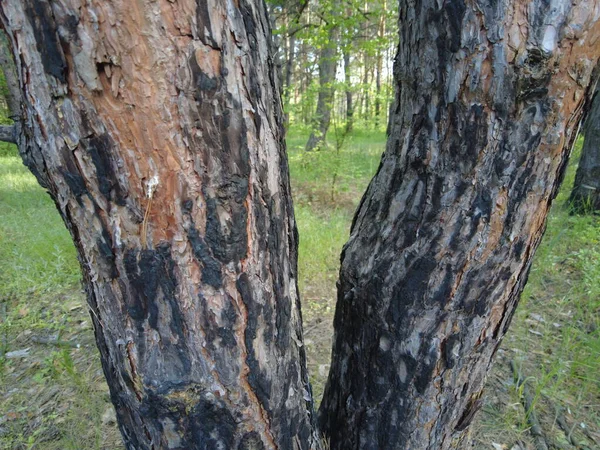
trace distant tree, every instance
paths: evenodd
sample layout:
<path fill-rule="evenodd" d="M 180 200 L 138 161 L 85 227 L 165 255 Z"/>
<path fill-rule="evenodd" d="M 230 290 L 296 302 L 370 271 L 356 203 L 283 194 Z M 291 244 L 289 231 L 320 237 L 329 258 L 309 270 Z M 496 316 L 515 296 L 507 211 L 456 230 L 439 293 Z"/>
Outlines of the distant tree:
<path fill-rule="evenodd" d="M 479 406 L 485 377 L 516 307 L 572 144 L 598 55 L 599 25 L 590 2 L 557 0 L 551 9 L 541 0 L 527 2 L 400 1 L 400 44 L 394 70 L 396 97 L 389 124 L 389 140 L 379 168 L 359 206 L 342 258 L 331 369 L 316 428 L 306 366 L 297 287 L 297 237 L 290 192 L 278 81 L 271 58 L 269 26 L 263 2 L 250 0 L 197 2 L 91 1 L 83 6 L 71 0 L 5 0 L 0 3 L 0 20 L 15 58 L 22 101 L 15 130 L 21 157 L 53 198 L 77 246 L 100 356 L 127 449 L 317 449 L 322 432 L 333 450 L 464 448 L 465 431 Z"/>
<path fill-rule="evenodd" d="M 573 212 L 580 213 L 588 213 L 600 211 L 600 97 L 597 90 L 592 100 L 590 110 L 584 123 L 583 129 L 584 141 L 581 156 L 576 174 L 574 186 L 569 199 L 569 204 Z"/>
<path fill-rule="evenodd" d="M 339 46 L 340 27 L 338 21 L 338 12 L 336 6 L 332 5 L 328 15 L 326 39 L 322 43 L 319 52 L 318 66 L 319 74 L 319 85 L 317 105 L 312 123 L 312 130 L 306 145 L 305 151 L 311 151 L 319 148 L 326 143 L 326 137 L 330 124 L 335 92 L 336 72 L 339 56 L 338 50 Z"/>

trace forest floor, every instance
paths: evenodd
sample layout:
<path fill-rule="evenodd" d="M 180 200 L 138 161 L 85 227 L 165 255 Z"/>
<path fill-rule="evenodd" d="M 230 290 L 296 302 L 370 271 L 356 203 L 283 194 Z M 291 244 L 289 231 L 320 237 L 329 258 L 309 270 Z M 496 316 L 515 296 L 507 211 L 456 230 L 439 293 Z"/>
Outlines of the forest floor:
<path fill-rule="evenodd" d="M 0 449 L 120 449 L 120 439 L 94 342 L 91 324 L 79 283 L 79 269 L 73 245 L 50 199 L 23 167 L 13 149 L 0 147 Z M 500 349 L 484 393 L 483 406 L 472 426 L 473 449 L 539 449 L 540 439 L 531 428 L 531 417 L 538 418 L 540 431 L 550 448 L 600 449 L 600 218 L 592 216 L 584 217 L 570 216 L 564 205 L 574 178 L 576 154 L 550 216 L 546 233 L 513 323 Z M 339 253 L 347 237 L 354 209 L 377 166 L 386 141 L 383 133 L 354 132 L 340 148 L 306 154 L 302 150 L 307 135 L 295 131 L 287 138 L 296 214 L 300 235 L 299 285 L 302 296 L 306 347 L 315 399 L 320 399 L 329 366 Z M 526 383 L 515 383 L 511 362 Z M 530 399 L 526 410 L 523 397 Z"/>

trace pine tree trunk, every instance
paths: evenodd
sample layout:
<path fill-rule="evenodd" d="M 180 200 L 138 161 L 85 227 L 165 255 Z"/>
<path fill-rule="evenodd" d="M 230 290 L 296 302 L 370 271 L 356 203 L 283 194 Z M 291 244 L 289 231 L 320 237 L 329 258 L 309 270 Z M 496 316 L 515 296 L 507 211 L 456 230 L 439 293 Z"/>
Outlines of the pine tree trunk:
<path fill-rule="evenodd" d="M 583 129 L 584 141 L 581 155 L 576 175 L 574 186 L 569 199 L 569 204 L 573 212 L 580 213 L 590 213 L 600 211 L 600 96 L 597 91 L 592 101 L 590 110 L 584 123 Z"/>
<path fill-rule="evenodd" d="M 311 414 L 312 405 L 305 365 L 296 282 L 297 240 L 291 202 L 278 87 L 269 50 L 268 24 L 262 2 L 221 2 L 91 1 L 84 7 L 71 0 L 4 0 L 0 5 L 0 20 L 9 37 L 23 96 L 16 138 L 24 160 L 53 198 L 77 246 L 102 363 L 127 449 L 317 449 Z M 466 429 L 479 405 L 483 383 L 493 355 L 512 317 L 565 165 L 600 51 L 600 27 L 590 3 L 560 0 L 550 9 L 540 0 L 527 3 L 474 3 L 400 0 L 401 40 L 394 73 L 397 91 L 389 127 L 390 139 L 380 167 L 361 203 L 342 257 L 332 367 L 319 418 L 332 449 L 446 449 L 460 446 Z"/>
<path fill-rule="evenodd" d="M 313 449 L 310 389 L 306 372 L 296 281 L 297 242 L 282 131 L 282 112 L 269 45 L 268 25 L 263 2 L 222 2 L 89 1 L 84 8 L 69 0 L 2 0 L 0 17 L 16 59 L 23 100 L 18 144 L 24 161 L 52 196 L 77 246 L 102 363 L 127 449 Z"/>
<path fill-rule="evenodd" d="M 395 66 L 396 98 L 390 121 L 388 145 L 379 169 L 360 204 L 342 255 L 331 369 L 319 415 L 321 427 L 334 450 L 375 449 L 434 449 L 465 448 L 464 432 L 480 404 L 483 385 L 494 354 L 508 326 L 545 227 L 546 216 L 564 170 L 600 49 L 600 21 L 595 21 L 594 3 L 560 0 L 549 9 L 543 1 L 492 3 L 480 0 L 473 3 L 400 0 L 400 44 Z"/>

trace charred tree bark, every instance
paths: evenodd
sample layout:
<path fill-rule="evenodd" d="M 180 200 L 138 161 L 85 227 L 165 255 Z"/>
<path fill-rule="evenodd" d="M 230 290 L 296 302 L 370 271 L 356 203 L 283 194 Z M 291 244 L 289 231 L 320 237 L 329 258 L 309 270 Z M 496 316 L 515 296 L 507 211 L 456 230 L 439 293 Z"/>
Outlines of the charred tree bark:
<path fill-rule="evenodd" d="M 306 370 L 296 281 L 297 239 L 291 201 L 278 85 L 269 50 L 269 27 L 263 2 L 187 1 L 88 1 L 84 6 L 76 0 L 3 0 L 0 4 L 0 18 L 16 60 L 23 101 L 18 147 L 26 164 L 52 196 L 77 246 L 102 363 L 127 449 L 313 449 L 312 403 Z"/>
<path fill-rule="evenodd" d="M 0 125 L 0 141 L 2 142 L 6 142 L 15 144 L 16 143 L 15 128 L 17 128 L 13 125 Z"/>
<path fill-rule="evenodd" d="M 576 175 L 574 186 L 569 199 L 569 205 L 573 212 L 580 213 L 590 213 L 600 211 L 600 95 L 596 92 L 592 101 L 590 110 L 585 120 L 583 128 L 584 141 L 581 155 Z"/>
<path fill-rule="evenodd" d="M 338 39 L 339 29 L 336 25 L 332 25 L 329 31 L 329 38 L 327 43 L 323 47 L 320 52 L 319 61 L 319 90 L 316 111 L 312 121 L 312 132 L 307 142 L 305 150 L 310 151 L 320 148 L 325 142 L 331 119 L 335 90 L 334 84 L 336 75 L 338 52 Z"/>
<path fill-rule="evenodd" d="M 395 66 L 396 96 L 389 127 L 389 141 L 380 166 L 357 211 L 350 236 L 342 255 L 331 369 L 319 416 L 322 428 L 333 450 L 374 449 L 436 449 L 463 448 L 464 432 L 480 404 L 483 385 L 494 354 L 508 326 L 545 227 L 546 216 L 564 170 L 600 49 L 600 24 L 590 2 L 558 1 L 549 9 L 544 2 L 422 1 L 400 0 L 400 44 Z"/>

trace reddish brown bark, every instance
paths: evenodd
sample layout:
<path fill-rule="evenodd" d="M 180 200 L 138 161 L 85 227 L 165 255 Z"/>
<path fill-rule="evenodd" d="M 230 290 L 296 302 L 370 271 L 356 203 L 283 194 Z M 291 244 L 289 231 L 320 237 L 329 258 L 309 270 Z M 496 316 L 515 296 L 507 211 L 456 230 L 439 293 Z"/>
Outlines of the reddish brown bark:
<path fill-rule="evenodd" d="M 236 1 L 151 1 L 5 0 L 0 5 L 1 18 L 16 59 L 23 99 L 18 144 L 25 162 L 52 196 L 77 246 L 102 363 L 127 449 L 175 448 L 197 449 L 312 448 L 312 402 L 305 365 L 296 281 L 296 237 L 281 120 L 281 105 L 269 48 L 269 27 L 262 2 Z"/>

